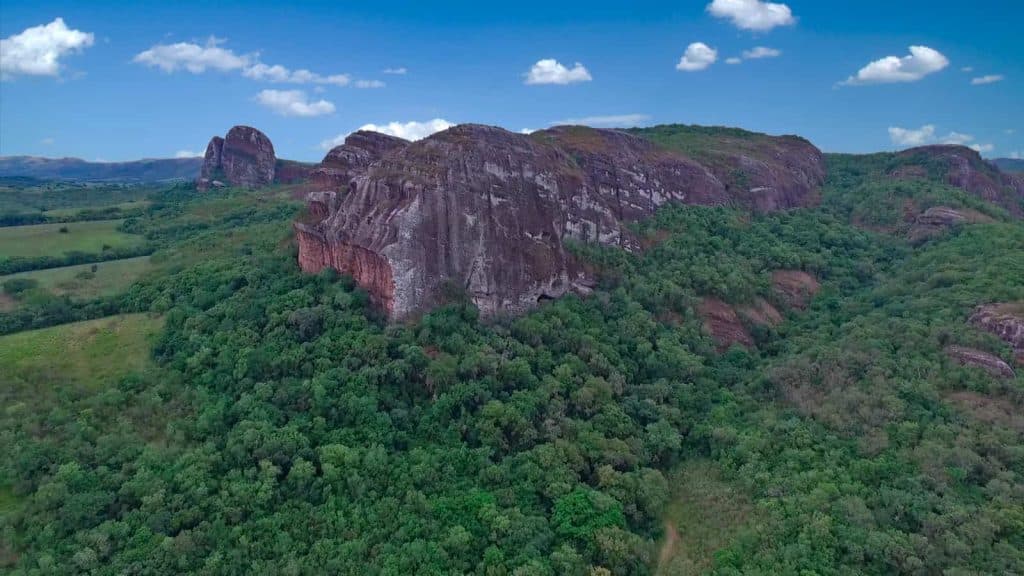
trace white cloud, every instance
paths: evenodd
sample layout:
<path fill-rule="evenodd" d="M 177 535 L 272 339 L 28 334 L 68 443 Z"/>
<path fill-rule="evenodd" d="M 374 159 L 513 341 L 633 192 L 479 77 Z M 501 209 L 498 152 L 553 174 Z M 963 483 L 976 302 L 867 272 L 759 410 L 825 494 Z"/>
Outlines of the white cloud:
<path fill-rule="evenodd" d="M 314 117 L 333 113 L 335 109 L 334 104 L 326 100 L 310 101 L 306 93 L 300 90 L 278 90 L 264 89 L 256 97 L 257 102 L 282 116 L 307 117 Z"/>
<path fill-rule="evenodd" d="M 967 73 L 973 72 L 974 68 L 970 66 L 966 66 L 961 68 L 961 71 Z"/>
<path fill-rule="evenodd" d="M 352 81 L 348 74 L 336 74 L 325 76 L 305 69 L 291 70 L 281 65 L 268 65 L 258 62 L 242 69 L 242 75 L 253 80 L 275 83 L 285 83 L 304 84 L 308 83 L 333 85 L 342 87 L 349 85 Z"/>
<path fill-rule="evenodd" d="M 292 69 L 279 64 L 269 65 L 260 61 L 257 55 L 246 54 L 241 55 L 221 46 L 225 41 L 212 36 L 204 45 L 188 42 L 181 42 L 173 44 L 158 44 L 136 55 L 132 61 L 145 65 L 158 68 L 169 73 L 181 70 L 186 70 L 194 74 L 200 74 L 210 70 L 225 72 L 238 72 L 244 77 L 260 82 L 344 86 L 354 85 L 361 88 L 375 88 L 384 86 L 383 82 L 376 80 L 358 80 L 354 82 L 349 74 L 321 74 L 305 69 Z"/>
<path fill-rule="evenodd" d="M 526 135 L 531 134 L 536 131 L 536 129 L 528 128 L 524 128 L 519 131 L 522 134 Z"/>
<path fill-rule="evenodd" d="M 841 84 L 852 85 L 905 82 L 917 81 L 928 75 L 944 69 L 949 63 L 948 59 L 941 53 L 927 46 L 910 46 L 910 54 L 902 57 L 888 56 L 872 62 L 860 69 L 856 75 L 850 77 Z"/>
<path fill-rule="evenodd" d="M 780 50 L 768 47 L 758 46 L 752 49 L 743 51 L 742 55 L 744 59 L 753 59 L 772 58 L 780 56 L 782 53 Z"/>
<path fill-rule="evenodd" d="M 51 146 L 55 143 L 55 139 L 52 137 L 45 137 L 39 142 L 43 145 L 47 146 Z"/>
<path fill-rule="evenodd" d="M 1004 79 L 1003 75 L 996 74 L 994 75 L 987 75 L 979 77 L 974 78 L 970 81 L 972 85 L 984 85 L 998 82 Z"/>
<path fill-rule="evenodd" d="M 780 50 L 763 46 L 757 46 L 753 48 L 742 52 L 741 57 L 730 57 L 725 60 L 726 63 L 734 65 L 742 63 L 745 60 L 756 59 L 773 58 L 781 56 L 782 52 Z"/>
<path fill-rule="evenodd" d="M 51 23 L 28 28 L 20 33 L 0 40 L 0 77 L 7 78 L 17 75 L 30 75 L 57 76 L 60 71 L 60 59 L 68 54 L 79 52 L 94 44 L 94 34 L 67 28 L 62 18 L 56 18 Z"/>
<path fill-rule="evenodd" d="M 387 68 L 382 71 L 384 74 L 401 75 L 405 75 L 407 72 L 407 68 L 403 67 L 398 67 L 396 68 Z"/>
<path fill-rule="evenodd" d="M 183 69 L 195 74 L 200 74 L 208 70 L 229 71 L 243 69 L 250 65 L 252 57 L 247 55 L 239 55 L 230 50 L 219 46 L 224 41 L 211 36 L 205 45 L 186 42 L 164 45 L 158 44 L 138 54 L 133 58 L 134 62 L 157 68 L 169 73 Z"/>
<path fill-rule="evenodd" d="M 924 145 L 934 139 L 935 129 L 934 125 L 929 124 L 916 129 L 908 129 L 900 127 L 889 127 L 888 131 L 891 141 L 898 146 L 904 146 L 911 147 Z"/>
<path fill-rule="evenodd" d="M 355 87 L 364 89 L 371 88 L 381 88 L 385 87 L 385 82 L 378 80 L 357 80 L 355 83 Z"/>
<path fill-rule="evenodd" d="M 698 71 L 706 69 L 717 60 L 717 51 L 702 42 L 694 42 L 689 45 L 675 68 L 681 71 Z"/>
<path fill-rule="evenodd" d="M 994 145 L 987 143 L 983 144 L 975 142 L 976 138 L 972 135 L 953 131 L 941 137 L 936 137 L 936 127 L 932 124 L 926 124 L 917 129 L 909 129 L 898 127 L 889 127 L 888 131 L 891 141 L 898 146 L 907 147 L 914 147 L 936 142 L 943 144 L 953 145 L 968 146 L 976 151 L 985 153 L 990 152 L 994 149 Z"/>
<path fill-rule="evenodd" d="M 203 157 L 205 153 L 186 150 L 180 150 L 174 153 L 174 157 L 179 159 L 188 158 Z"/>
<path fill-rule="evenodd" d="M 1009 153 L 1008 157 L 1012 159 L 1021 159 L 1024 155 L 1022 152 L 1018 151 L 1013 151 Z"/>
<path fill-rule="evenodd" d="M 571 70 L 554 59 L 542 59 L 535 63 L 526 74 L 525 85 L 538 85 L 549 84 L 564 85 L 574 83 L 591 81 L 592 77 L 589 72 L 582 64 L 577 62 Z"/>
<path fill-rule="evenodd" d="M 579 125 L 595 127 L 630 127 L 639 125 L 647 121 L 650 117 L 645 114 L 623 114 L 621 115 L 614 115 L 592 116 L 566 119 L 551 123 L 553 125 Z"/>
<path fill-rule="evenodd" d="M 786 4 L 767 2 L 760 0 L 714 0 L 705 8 L 709 13 L 718 18 L 727 18 L 737 27 L 748 30 L 767 31 L 779 26 L 793 25 L 796 21 L 791 10 Z"/>
<path fill-rule="evenodd" d="M 1016 131 L 1016 130 L 1012 128 L 1007 128 L 1009 129 L 1005 129 L 1004 132 L 1005 134 L 1010 135 L 1014 134 Z"/>
<path fill-rule="evenodd" d="M 391 122 L 379 125 L 370 123 L 360 126 L 357 130 L 373 131 L 413 141 L 422 139 L 432 134 L 456 126 L 453 123 L 441 118 L 434 119 L 422 122 L 415 121 L 405 122 Z M 342 144 L 350 133 L 344 133 L 320 142 L 320 149 L 329 150 Z"/>

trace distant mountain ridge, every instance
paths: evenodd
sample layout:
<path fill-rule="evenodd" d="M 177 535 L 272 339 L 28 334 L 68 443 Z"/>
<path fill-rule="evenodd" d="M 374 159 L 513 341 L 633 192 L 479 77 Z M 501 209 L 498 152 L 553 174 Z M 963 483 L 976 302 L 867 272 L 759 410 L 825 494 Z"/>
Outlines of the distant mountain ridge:
<path fill-rule="evenodd" d="M 31 177 L 40 179 L 57 180 L 123 182 L 191 181 L 197 177 L 203 161 L 203 157 L 183 158 L 145 159 L 125 162 L 91 162 L 76 158 L 50 158 L 30 156 L 2 156 L 0 160 L 0 177 Z"/>
<path fill-rule="evenodd" d="M 997 158 L 990 161 L 993 163 L 1003 171 L 1012 172 L 1019 172 L 1024 173 L 1024 159 L 1014 158 Z"/>

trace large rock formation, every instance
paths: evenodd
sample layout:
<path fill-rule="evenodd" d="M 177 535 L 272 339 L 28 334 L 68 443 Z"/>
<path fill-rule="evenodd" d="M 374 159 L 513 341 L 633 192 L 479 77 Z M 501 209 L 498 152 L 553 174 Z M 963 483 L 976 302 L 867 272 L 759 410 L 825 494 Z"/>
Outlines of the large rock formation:
<path fill-rule="evenodd" d="M 276 161 L 273 145 L 267 136 L 255 128 L 244 126 L 235 126 L 229 130 L 225 138 L 213 137 L 207 147 L 197 186 L 200 190 L 204 190 L 221 182 L 234 186 L 249 188 L 255 188 L 267 185 L 274 181 Z"/>
<path fill-rule="evenodd" d="M 354 177 L 366 171 L 370 164 L 378 160 L 386 154 L 403 148 L 410 143 L 406 140 L 372 131 L 358 131 L 349 135 L 342 144 L 330 150 L 317 168 L 313 170 L 310 176 L 310 183 L 315 190 L 329 190 L 340 191 L 345 189 Z"/>
<path fill-rule="evenodd" d="M 1018 364 L 1024 366 L 1024 302 L 985 304 L 976 308 L 969 319 L 970 323 L 995 335 L 1004 341 L 1012 347 Z"/>
<path fill-rule="evenodd" d="M 1024 216 L 1024 179 L 1001 172 L 996 166 L 985 161 L 978 152 L 964 146 L 952 145 L 933 145 L 908 149 L 898 154 L 899 158 L 910 161 L 921 166 L 935 166 L 942 172 L 941 177 L 946 183 L 960 188 L 974 196 L 1001 206 L 1017 217 Z M 891 175 L 901 178 L 925 177 L 928 171 L 925 167 L 915 171 L 903 165 Z"/>
<path fill-rule="evenodd" d="M 326 190 L 311 195 L 309 215 L 296 224 L 300 266 L 309 273 L 327 267 L 351 274 L 394 319 L 436 303 L 446 284 L 465 292 L 483 313 L 516 312 L 570 291 L 587 291 L 593 282 L 568 248 L 567 241 L 604 243 L 635 249 L 639 245 L 626 224 L 651 214 L 667 202 L 713 205 L 734 204 L 766 209 L 790 207 L 815 196 L 824 171 L 819 152 L 807 143 L 800 163 L 783 156 L 758 160 L 758 178 L 778 177 L 792 193 L 779 194 L 768 204 L 755 201 L 758 185 L 740 190 L 723 182 L 735 169 L 720 162 L 711 167 L 625 132 L 561 126 L 526 136 L 487 126 L 461 125 L 412 144 L 359 133 L 329 155 L 319 170 Z M 809 173 L 782 178 L 807 160 L 812 168 Z M 796 191 L 799 181 L 805 182 L 805 191 Z"/>

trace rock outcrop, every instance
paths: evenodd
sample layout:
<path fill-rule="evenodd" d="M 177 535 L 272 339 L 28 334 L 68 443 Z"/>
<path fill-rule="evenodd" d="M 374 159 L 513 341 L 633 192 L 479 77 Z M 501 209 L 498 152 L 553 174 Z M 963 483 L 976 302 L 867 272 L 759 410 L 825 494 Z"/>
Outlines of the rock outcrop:
<path fill-rule="evenodd" d="M 625 132 L 577 127 L 560 127 L 524 135 L 481 125 L 461 125 L 413 143 L 358 133 L 334 150 L 314 174 L 324 185 L 324 190 L 311 195 L 308 216 L 295 224 L 301 269 L 311 273 L 327 267 L 351 274 L 394 319 L 437 303 L 445 285 L 463 291 L 484 313 L 517 312 L 570 291 L 588 292 L 593 280 L 572 255 L 568 242 L 597 242 L 636 250 L 640 245 L 627 224 L 651 214 L 660 206 L 670 202 L 710 205 L 743 205 L 761 209 L 789 207 L 818 194 L 814 185 L 824 173 L 820 166 L 784 185 L 788 191 L 765 203 L 750 200 L 757 194 L 746 188 L 733 194 L 717 172 L 732 174 L 732 168 L 717 164 L 713 168 Z M 757 173 L 781 180 L 789 169 L 786 157 L 773 161 L 757 160 Z M 808 190 L 796 193 L 797 181 L 807 181 Z M 812 148 L 804 156 L 820 158 L 820 152 Z"/>
<path fill-rule="evenodd" d="M 274 181 L 276 161 L 273 145 L 267 136 L 255 128 L 244 126 L 235 126 L 229 130 L 225 138 L 213 137 L 207 147 L 197 186 L 201 190 L 209 189 L 216 182 L 224 182 L 233 186 L 249 188 L 255 188 L 267 185 Z"/>
<path fill-rule="evenodd" d="M 301 182 L 308 181 L 313 171 L 319 168 L 317 164 L 299 162 L 289 160 L 277 159 L 274 171 L 274 182 L 282 184 L 293 184 Z"/>
<path fill-rule="evenodd" d="M 990 222 L 991 218 L 977 211 L 969 209 L 958 209 L 942 206 L 935 206 L 926 210 L 914 219 L 914 223 L 908 234 L 908 239 L 915 243 L 938 235 L 949 229 L 965 223 Z"/>
<path fill-rule="evenodd" d="M 1016 303 L 1000 303 L 984 305 L 977 307 L 970 317 L 969 322 L 973 325 L 994 334 L 1013 348 L 1017 364 L 1024 366 L 1024 302 Z"/>
<path fill-rule="evenodd" d="M 950 358 L 963 365 L 978 367 L 984 370 L 993 376 L 1005 378 L 1013 378 L 1015 374 L 1012 368 L 1005 362 L 1001 359 L 989 353 L 974 349 L 961 346 L 948 346 L 943 350 Z"/>
<path fill-rule="evenodd" d="M 358 131 L 349 135 L 342 144 L 330 150 L 316 169 L 310 174 L 310 184 L 317 191 L 324 190 L 343 191 L 354 177 L 365 172 L 372 163 L 380 159 L 386 154 L 403 148 L 410 143 L 406 140 L 372 131 Z"/>
<path fill-rule="evenodd" d="M 820 284 L 816 278 L 806 272 L 798 270 L 774 270 L 772 274 L 772 290 L 776 298 L 790 308 L 802 309 L 806 308 L 810 301 L 820 289 Z"/>
<path fill-rule="evenodd" d="M 715 341 L 720 352 L 736 344 L 748 347 L 753 346 L 754 340 L 743 325 L 734 308 L 728 304 L 716 298 L 703 298 L 698 307 L 698 313 L 702 319 L 704 331 Z"/>
<path fill-rule="evenodd" d="M 899 158 L 923 165 L 933 164 L 942 168 L 944 182 L 962 189 L 974 196 L 1003 207 L 1014 216 L 1020 217 L 1024 216 L 1024 179 L 1001 172 L 996 166 L 985 161 L 978 152 L 964 146 L 952 145 L 934 145 L 908 149 L 898 154 Z M 913 177 L 918 174 L 927 174 L 927 170 L 912 170 L 904 166 L 898 169 L 893 175 L 902 178 Z"/>

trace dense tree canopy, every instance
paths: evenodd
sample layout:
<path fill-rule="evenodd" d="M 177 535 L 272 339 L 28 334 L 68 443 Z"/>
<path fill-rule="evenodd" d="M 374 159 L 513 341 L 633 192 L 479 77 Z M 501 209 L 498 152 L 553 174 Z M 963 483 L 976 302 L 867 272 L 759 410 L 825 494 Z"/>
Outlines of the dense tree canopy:
<path fill-rule="evenodd" d="M 143 312 L 163 319 L 150 368 L 91 389 L 61 387 L 61 373 L 38 381 L 13 374 L 2 392 L 0 486 L 9 504 L 0 517 L 0 557 L 14 573 L 401 574 L 645 574 L 657 570 L 666 510 L 678 492 L 673 471 L 694 462 L 710 463 L 754 504 L 753 528 L 708 557 L 706 567 L 717 574 L 991 574 L 1024 572 L 1024 445 L 1018 416 L 1024 400 L 1021 376 L 1005 381 L 951 362 L 940 352 L 948 342 L 964 343 L 1012 359 L 1006 344 L 964 323 L 975 304 L 1024 300 L 1024 227 L 1014 221 L 964 226 L 914 248 L 898 235 L 853 226 L 865 197 L 849 200 L 837 179 L 821 208 L 758 217 L 725 208 L 669 207 L 635 229 L 647 248 L 637 255 L 610 248 L 576 247 L 599 272 L 602 286 L 589 297 L 565 297 L 519 317 L 484 320 L 453 291 L 450 303 L 414 321 L 389 326 L 348 276 L 300 274 L 287 235 L 297 205 L 280 194 L 228 191 L 200 195 L 182 188 L 155 195 L 145 214 L 124 224 L 151 242 L 161 269 L 115 299 L 50 303 L 3 314 L 11 330 L 121 312 Z M 772 296 L 770 271 L 784 268 L 811 272 L 824 286 L 807 311 L 789 310 L 778 327 L 750 327 L 757 346 L 720 352 L 701 327 L 697 301 L 709 295 L 737 305 Z M 954 192 L 921 184 L 921 189 L 889 189 L 919 199 Z M 965 393 L 985 400 L 989 415 L 957 403 Z"/>

